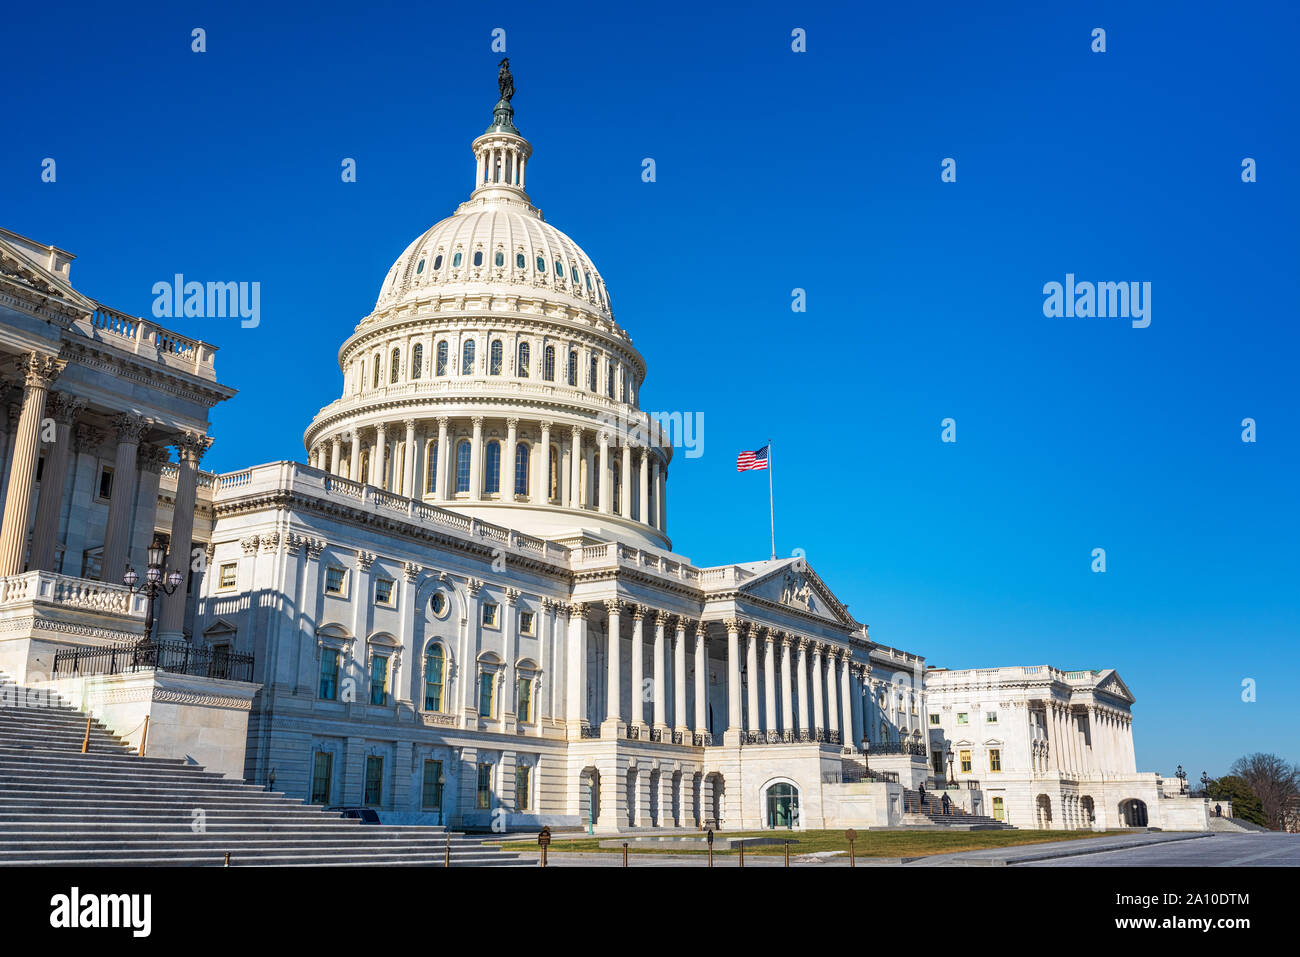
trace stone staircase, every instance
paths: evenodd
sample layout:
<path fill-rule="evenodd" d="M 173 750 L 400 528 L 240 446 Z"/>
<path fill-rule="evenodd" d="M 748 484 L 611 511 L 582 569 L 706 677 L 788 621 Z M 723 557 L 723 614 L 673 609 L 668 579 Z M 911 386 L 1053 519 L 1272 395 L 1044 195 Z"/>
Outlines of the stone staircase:
<path fill-rule="evenodd" d="M 450 846 L 450 866 L 536 866 L 515 853 L 484 846 L 481 840 L 439 827 L 366 825 L 188 764 L 182 759 L 140 757 L 97 722 L 91 722 L 88 753 L 81 753 L 88 718 L 45 692 L 20 688 L 0 673 L 0 865 L 223 866 L 227 852 L 232 866 L 443 865 Z"/>
<path fill-rule="evenodd" d="M 987 816 L 969 813 L 955 803 L 950 805 L 949 813 L 943 813 L 940 796 L 927 791 L 923 805 L 921 792 L 904 789 L 904 824 L 911 826 L 936 826 L 961 830 L 986 830 L 1015 829 L 1013 825 Z"/>
<path fill-rule="evenodd" d="M 1230 833 L 1262 832 L 1269 833 L 1270 829 L 1261 825 L 1239 818 L 1217 817 L 1210 816 L 1208 829 L 1213 832 Z"/>

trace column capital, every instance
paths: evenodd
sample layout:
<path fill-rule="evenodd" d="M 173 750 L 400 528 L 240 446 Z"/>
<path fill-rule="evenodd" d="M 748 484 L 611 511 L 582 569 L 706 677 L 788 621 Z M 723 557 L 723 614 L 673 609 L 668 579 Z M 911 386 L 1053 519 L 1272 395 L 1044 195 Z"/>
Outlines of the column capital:
<path fill-rule="evenodd" d="M 656 613 L 656 626 L 666 627 L 672 620 L 676 616 L 669 612 L 660 610 Z"/>
<path fill-rule="evenodd" d="M 514 606 L 521 594 L 520 590 L 513 588 L 507 588 L 505 591 L 505 603 L 509 606 Z"/>
<path fill-rule="evenodd" d="M 402 420 L 403 425 L 407 432 L 413 432 L 417 423 L 416 418 L 406 418 Z"/>
<path fill-rule="evenodd" d="M 419 579 L 423 572 L 422 566 L 417 563 L 407 561 L 404 564 L 404 574 L 405 580 L 409 583 L 414 583 Z"/>
<path fill-rule="evenodd" d="M 545 432 L 551 431 L 554 426 L 553 420 L 545 419 L 539 421 L 539 427 Z"/>
<path fill-rule="evenodd" d="M 63 372 L 67 365 L 66 361 L 55 356 L 45 355 L 35 352 L 29 352 L 17 358 L 14 363 L 15 370 L 18 374 L 23 385 L 29 388 L 34 387 L 48 388 L 53 381 Z"/>
<path fill-rule="evenodd" d="M 726 618 L 723 623 L 728 633 L 738 633 L 742 630 L 746 623 L 742 619 L 736 618 Z M 755 626 L 751 622 L 750 626 L 751 632 Z"/>
<path fill-rule="evenodd" d="M 642 604 L 634 603 L 631 607 L 633 620 L 638 622 L 643 620 L 651 610 Z"/>
<path fill-rule="evenodd" d="M 436 422 L 440 429 L 446 429 L 450 421 L 448 416 L 436 416 Z"/>
<path fill-rule="evenodd" d="M 472 426 L 477 429 L 481 429 L 484 421 L 484 417 L 480 415 L 471 417 Z"/>
<path fill-rule="evenodd" d="M 471 597 L 476 597 L 484 585 L 484 581 L 474 578 L 469 578 L 466 582 L 466 587 Z"/>
<path fill-rule="evenodd" d="M 587 603 L 583 602 L 572 602 L 567 605 L 570 618 L 585 618 L 587 611 Z"/>
<path fill-rule="evenodd" d="M 197 467 L 203 456 L 211 446 L 213 440 L 208 436 L 201 433 L 187 431 L 180 434 L 171 444 L 176 449 L 179 461 Z"/>
<path fill-rule="evenodd" d="M 113 418 L 112 424 L 117 433 L 118 441 L 124 443 L 138 443 L 143 435 L 148 429 L 151 423 L 141 415 L 130 413 L 122 413 Z"/>
<path fill-rule="evenodd" d="M 356 558 L 358 568 L 363 571 L 368 571 L 377 557 L 374 553 L 370 553 L 365 551 L 358 551 Z"/>
<path fill-rule="evenodd" d="M 625 602 L 621 599 L 613 598 L 605 600 L 604 604 L 608 613 L 612 615 L 620 613 Z"/>
<path fill-rule="evenodd" d="M 51 392 L 46 398 L 46 414 L 62 425 L 71 425 L 85 408 L 87 404 L 85 400 L 65 392 Z"/>
<path fill-rule="evenodd" d="M 164 465 L 169 462 L 169 454 L 166 447 L 149 444 L 141 445 L 137 460 L 141 469 L 154 473 L 159 473 Z"/>
<path fill-rule="evenodd" d="M 693 621 L 683 616 L 677 616 L 676 631 L 679 635 L 684 635 L 685 631 L 695 623 Z"/>

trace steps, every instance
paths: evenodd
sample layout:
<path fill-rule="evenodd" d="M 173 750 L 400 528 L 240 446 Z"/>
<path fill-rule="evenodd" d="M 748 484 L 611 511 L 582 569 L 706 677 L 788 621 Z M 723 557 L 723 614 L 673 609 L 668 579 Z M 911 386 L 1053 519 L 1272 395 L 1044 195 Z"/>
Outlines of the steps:
<path fill-rule="evenodd" d="M 1011 824 L 986 816 L 969 813 L 955 803 L 950 803 L 948 814 L 943 812 L 941 798 L 927 791 L 923 804 L 921 792 L 904 789 L 904 823 L 913 826 L 936 826 L 964 830 L 989 830 L 1016 829 Z"/>
<path fill-rule="evenodd" d="M 0 865 L 141 866 L 222 866 L 228 852 L 233 866 L 443 866 L 449 853 L 451 866 L 535 866 L 533 862 L 443 827 L 366 825 L 240 781 L 229 779 L 180 759 L 140 757 L 99 723 L 92 721 L 87 754 L 80 753 L 86 734 L 86 717 L 55 698 L 46 706 L 0 673 Z"/>

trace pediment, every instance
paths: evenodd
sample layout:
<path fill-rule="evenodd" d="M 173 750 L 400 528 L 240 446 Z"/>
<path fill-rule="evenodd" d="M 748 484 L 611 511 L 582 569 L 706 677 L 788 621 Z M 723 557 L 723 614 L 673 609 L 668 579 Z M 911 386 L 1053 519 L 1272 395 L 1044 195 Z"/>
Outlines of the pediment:
<path fill-rule="evenodd" d="M 1108 694 L 1131 703 L 1136 700 L 1129 689 L 1114 669 L 1107 669 L 1099 676 L 1095 687 L 1096 691 Z"/>
<path fill-rule="evenodd" d="M 4 279 L 23 287 L 40 301 L 51 299 L 59 300 L 76 310 L 92 313 L 96 308 L 94 301 L 77 292 L 63 276 L 46 268 L 38 262 L 25 250 L 15 243 L 0 236 L 0 279 Z"/>
<path fill-rule="evenodd" d="M 832 592 L 804 559 L 792 558 L 773 562 L 765 562 L 749 568 L 755 576 L 741 585 L 739 590 L 741 594 L 788 607 L 798 612 L 809 614 L 840 625 L 856 629 L 859 625 L 848 612 L 846 607 Z"/>

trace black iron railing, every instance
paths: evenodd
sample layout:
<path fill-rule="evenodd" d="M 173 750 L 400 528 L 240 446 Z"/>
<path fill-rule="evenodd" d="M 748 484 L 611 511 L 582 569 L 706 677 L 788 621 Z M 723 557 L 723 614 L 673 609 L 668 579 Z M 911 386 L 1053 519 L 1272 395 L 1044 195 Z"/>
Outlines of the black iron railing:
<path fill-rule="evenodd" d="M 234 681 L 252 682 L 254 655 L 230 652 L 222 648 L 212 649 L 197 648 L 185 641 L 162 641 L 67 649 L 55 652 L 53 676 L 122 674 L 148 670 L 157 670 L 193 676 Z"/>
<path fill-rule="evenodd" d="M 870 754 L 874 756 L 879 754 L 888 755 L 917 755 L 924 756 L 927 752 L 924 742 L 900 741 L 877 742 L 870 745 Z"/>

